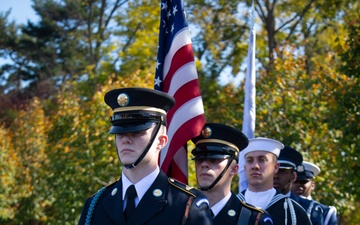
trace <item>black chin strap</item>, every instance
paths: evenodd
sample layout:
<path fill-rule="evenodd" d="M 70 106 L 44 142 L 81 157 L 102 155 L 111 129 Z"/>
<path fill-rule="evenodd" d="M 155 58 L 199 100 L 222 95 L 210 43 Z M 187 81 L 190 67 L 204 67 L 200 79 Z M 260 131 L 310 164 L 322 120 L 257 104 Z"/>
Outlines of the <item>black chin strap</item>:
<path fill-rule="evenodd" d="M 143 152 L 140 156 L 134 163 L 130 164 L 124 164 L 124 166 L 126 169 L 130 169 L 134 168 L 140 163 L 147 153 L 152 145 L 160 129 L 161 125 L 160 121 L 159 123 L 158 121 L 154 130 L 152 133 L 152 135 L 149 142 L 148 143 Z M 120 156 L 118 155 L 118 156 L 120 160 Z M 119 154 L 118 152 L 117 150 L 117 155 L 118 153 Z"/>
<path fill-rule="evenodd" d="M 292 174 L 289 179 L 287 183 L 280 191 L 280 193 L 283 193 L 288 186 L 290 186 L 290 185 L 292 181 L 293 175 L 294 174 Z M 291 188 L 289 188 L 289 191 L 291 191 Z M 289 192 L 285 193 L 286 194 Z M 293 171 L 291 172 L 293 173 Z"/>
<path fill-rule="evenodd" d="M 198 188 L 202 191 L 208 191 L 212 189 L 220 180 L 223 176 L 226 171 L 227 171 L 230 166 L 230 165 L 234 159 L 235 158 L 229 158 L 228 162 L 226 166 L 222 172 L 221 173 L 209 187 L 201 187 L 198 183 Z"/>

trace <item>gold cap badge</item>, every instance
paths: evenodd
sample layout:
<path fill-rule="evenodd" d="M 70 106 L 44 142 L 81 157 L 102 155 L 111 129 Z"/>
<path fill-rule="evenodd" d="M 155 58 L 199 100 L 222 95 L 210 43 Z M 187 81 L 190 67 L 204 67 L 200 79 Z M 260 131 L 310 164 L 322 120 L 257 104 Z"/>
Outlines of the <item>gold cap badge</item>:
<path fill-rule="evenodd" d="M 120 106 L 124 106 L 128 105 L 129 101 L 129 96 L 127 94 L 123 93 L 122 93 L 118 95 L 117 100 L 117 101 Z"/>
<path fill-rule="evenodd" d="M 210 127 L 205 127 L 202 131 L 201 133 L 204 138 L 208 138 L 212 135 L 212 131 Z"/>

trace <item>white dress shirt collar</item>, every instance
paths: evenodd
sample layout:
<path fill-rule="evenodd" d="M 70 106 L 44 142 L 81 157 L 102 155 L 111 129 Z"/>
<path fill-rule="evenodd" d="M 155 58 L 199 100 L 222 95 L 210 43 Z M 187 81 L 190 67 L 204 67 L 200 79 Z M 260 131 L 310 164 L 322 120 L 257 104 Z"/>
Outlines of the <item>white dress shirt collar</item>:
<path fill-rule="evenodd" d="M 159 167 L 158 166 L 155 170 L 145 177 L 139 181 L 135 184 L 134 185 L 137 193 L 137 197 L 135 199 L 135 204 L 137 205 L 140 200 L 141 200 L 145 193 L 150 187 L 153 183 L 158 175 L 160 171 Z M 123 172 L 122 174 L 122 188 L 123 186 L 122 194 L 122 198 L 124 201 L 125 197 L 126 191 L 129 186 L 133 184 L 126 176 Z"/>
<path fill-rule="evenodd" d="M 226 204 L 230 198 L 231 197 L 231 193 L 230 191 L 228 195 L 227 195 L 221 200 L 211 207 L 211 209 L 214 215 L 214 217 L 217 215 Z"/>

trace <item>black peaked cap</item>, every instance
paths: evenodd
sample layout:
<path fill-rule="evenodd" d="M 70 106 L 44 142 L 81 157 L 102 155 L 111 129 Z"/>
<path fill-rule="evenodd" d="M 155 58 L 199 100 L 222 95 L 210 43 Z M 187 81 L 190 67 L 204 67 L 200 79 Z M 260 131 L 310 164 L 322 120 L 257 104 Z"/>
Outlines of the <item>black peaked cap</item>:
<path fill-rule="evenodd" d="M 135 132 L 148 129 L 155 123 L 160 122 L 166 126 L 166 113 L 174 106 L 175 102 L 173 97 L 163 92 L 151 89 L 133 87 L 135 88 L 123 88 L 111 90 L 105 94 L 104 99 L 105 103 L 111 107 L 114 112 L 111 118 L 112 127 L 109 133 L 114 134 Z"/>
<path fill-rule="evenodd" d="M 238 159 L 238 155 L 240 151 L 247 147 L 249 142 L 247 137 L 240 131 L 232 127 L 223 124 L 215 123 L 206 123 L 203 128 L 201 134 L 194 138 L 192 140 L 197 147 L 191 152 L 195 156 L 194 159 L 205 158 L 224 158 L 224 156 L 232 156 Z"/>
<path fill-rule="evenodd" d="M 293 148 L 288 146 L 285 146 L 280 152 L 280 154 L 278 158 L 278 162 L 280 163 L 280 168 L 289 169 L 293 169 L 297 170 L 298 167 L 301 166 L 303 159 L 302 155 L 300 152 Z"/>

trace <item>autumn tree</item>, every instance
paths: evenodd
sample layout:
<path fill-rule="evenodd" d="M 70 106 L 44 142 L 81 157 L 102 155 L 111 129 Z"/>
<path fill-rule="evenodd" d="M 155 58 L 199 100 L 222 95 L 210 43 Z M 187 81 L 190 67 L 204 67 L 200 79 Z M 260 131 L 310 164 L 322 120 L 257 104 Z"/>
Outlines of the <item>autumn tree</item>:
<path fill-rule="evenodd" d="M 9 220 L 13 223 L 31 223 L 38 220 L 46 220 L 46 212 L 43 210 L 46 205 L 51 204 L 52 200 L 39 193 L 45 192 L 48 186 L 46 178 L 46 171 L 44 169 L 49 162 L 45 150 L 47 142 L 47 129 L 49 125 L 46 117 L 41 107 L 41 103 L 38 99 L 34 99 L 30 106 L 25 110 L 20 111 L 9 130 L 11 134 L 11 144 L 12 148 L 4 149 L 10 157 L 14 157 L 14 153 L 18 159 L 12 159 L 15 167 L 15 180 L 6 200 L 13 199 L 14 203 L 10 205 L 15 215 Z"/>
<path fill-rule="evenodd" d="M 0 134 L 2 138 L 0 140 L 0 168 L 2 168 L 0 172 L 0 183 L 2 184 L 0 187 L 0 222 L 4 221 L 8 221 L 14 219 L 16 211 L 17 210 L 13 207 L 16 203 L 16 199 L 10 198 L 13 188 L 16 185 L 17 171 L 16 167 L 20 165 L 18 155 L 15 151 L 11 142 L 11 136 L 6 128 L 3 125 L 0 129 Z"/>

